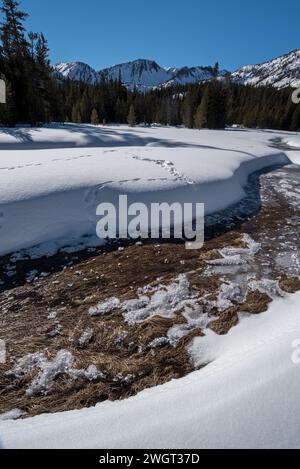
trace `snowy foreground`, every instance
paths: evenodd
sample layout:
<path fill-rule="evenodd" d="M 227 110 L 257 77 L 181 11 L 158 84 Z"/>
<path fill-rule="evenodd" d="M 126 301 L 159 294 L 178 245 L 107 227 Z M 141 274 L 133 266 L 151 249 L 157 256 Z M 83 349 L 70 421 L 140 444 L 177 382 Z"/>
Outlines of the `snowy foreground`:
<path fill-rule="evenodd" d="M 119 193 L 127 193 L 130 199 L 148 203 L 155 201 L 182 201 L 204 202 L 208 214 L 243 198 L 245 182 L 251 172 L 276 164 L 299 163 L 299 135 L 268 131 L 196 131 L 183 129 L 74 126 L 60 128 L 7 130 L 0 132 L 0 255 L 25 248 L 33 255 L 50 254 L 66 244 L 92 243 L 95 229 L 95 208 L 100 201 L 114 201 Z M 300 402 L 298 397 L 300 386 L 300 292 L 274 300 L 266 313 L 246 317 L 225 336 L 218 336 L 207 329 L 205 337 L 194 339 L 188 351 L 195 364 L 204 360 L 209 363 L 206 367 L 182 379 L 143 392 L 133 398 L 118 402 L 105 402 L 94 408 L 13 421 L 19 414 L 0 416 L 0 447 L 9 448 L 264 448 L 300 447 Z"/>
<path fill-rule="evenodd" d="M 248 175 L 253 172 L 272 165 L 290 162 L 285 151 L 272 146 L 273 142 L 286 142 L 290 134 L 271 132 L 238 130 L 216 131 L 163 128 L 96 127 L 85 125 L 79 126 L 68 125 L 37 129 L 8 129 L 0 131 L 0 256 L 23 249 L 29 249 L 32 257 L 47 254 L 52 255 L 60 248 L 67 245 L 93 245 L 101 241 L 95 237 L 96 207 L 102 202 L 116 202 L 120 194 L 128 194 L 128 202 L 181 202 L 205 203 L 206 214 L 219 210 L 243 198 Z M 293 144 L 300 136 L 293 136 Z"/>
<path fill-rule="evenodd" d="M 107 402 L 92 409 L 59 414 L 41 416 L 22 421 L 5 421 L 0 424 L 0 433 L 3 446 L 7 448 L 187 448 L 267 448 L 300 447 L 300 406 L 299 399 L 300 377 L 300 292 L 287 298 L 275 300 L 267 313 L 243 320 L 225 336 L 208 335 L 203 339 L 195 339 L 190 351 L 195 361 L 204 354 L 211 362 L 207 367 L 180 380 L 146 391 L 131 399 L 115 403 Z"/>

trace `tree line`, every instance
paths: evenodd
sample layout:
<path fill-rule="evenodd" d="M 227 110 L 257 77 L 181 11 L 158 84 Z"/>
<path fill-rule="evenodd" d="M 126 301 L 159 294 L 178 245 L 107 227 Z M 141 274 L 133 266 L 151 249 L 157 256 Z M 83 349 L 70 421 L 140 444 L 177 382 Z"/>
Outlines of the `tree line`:
<path fill-rule="evenodd" d="M 290 130 L 300 130 L 300 105 L 293 104 L 291 98 L 292 89 L 278 90 L 272 87 L 258 87 L 246 86 L 233 83 L 228 73 L 220 82 L 216 65 L 210 82 L 157 89 L 145 94 L 135 91 L 128 91 L 123 85 L 120 77 L 115 81 L 104 79 L 95 85 L 59 79 L 51 67 L 49 59 L 49 48 L 43 33 L 27 32 L 25 26 L 27 14 L 20 10 L 19 0 L 3 0 L 1 9 L 3 18 L 0 28 L 0 78 L 6 81 L 7 103 L 0 105 L 0 125 L 11 126 L 18 124 L 40 125 L 49 122 L 64 122 L 102 124 L 111 123 L 127 123 L 133 126 L 140 123 L 149 124 L 156 123 L 164 125 L 181 125 L 191 128 L 223 128 L 227 125 L 237 124 L 242 126 Z"/>

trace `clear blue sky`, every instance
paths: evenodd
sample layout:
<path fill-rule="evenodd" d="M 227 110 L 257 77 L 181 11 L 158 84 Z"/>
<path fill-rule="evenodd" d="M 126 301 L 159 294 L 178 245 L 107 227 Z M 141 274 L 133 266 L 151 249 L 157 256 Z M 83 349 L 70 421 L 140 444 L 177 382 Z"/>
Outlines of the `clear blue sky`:
<path fill-rule="evenodd" d="M 254 0 L 248 1 L 234 0 L 86 0 L 22 0 L 21 5 L 30 15 L 27 26 L 34 31 L 43 31 L 49 41 L 52 62 L 81 60 L 97 69 L 138 58 L 155 59 L 161 66 L 210 65 L 219 60 L 221 67 L 233 70 L 243 65 L 261 62 L 300 47 L 300 0 Z"/>

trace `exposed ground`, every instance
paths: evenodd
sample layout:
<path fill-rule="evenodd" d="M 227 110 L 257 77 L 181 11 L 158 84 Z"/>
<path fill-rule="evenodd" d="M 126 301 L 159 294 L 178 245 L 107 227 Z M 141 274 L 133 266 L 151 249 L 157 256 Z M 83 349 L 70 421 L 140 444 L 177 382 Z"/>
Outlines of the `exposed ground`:
<path fill-rule="evenodd" d="M 2 292 L 0 296 L 0 313 L 1 337 L 7 342 L 7 363 L 0 366 L 0 414 L 17 408 L 25 412 L 25 416 L 82 408 L 109 399 L 121 399 L 135 394 L 143 389 L 181 377 L 194 370 L 187 349 L 193 337 L 203 335 L 208 327 L 218 334 L 225 334 L 248 314 L 258 314 L 264 312 L 274 297 L 299 290 L 299 245 L 298 236 L 300 224 L 299 197 L 299 169 L 292 166 L 252 177 L 247 190 L 247 198 L 238 205 L 207 219 L 207 241 L 202 251 L 189 251 L 180 243 L 149 243 L 69 254 L 61 253 L 51 258 L 14 262 L 8 257 L 1 259 Z M 133 304 L 128 300 L 139 300 Z"/>

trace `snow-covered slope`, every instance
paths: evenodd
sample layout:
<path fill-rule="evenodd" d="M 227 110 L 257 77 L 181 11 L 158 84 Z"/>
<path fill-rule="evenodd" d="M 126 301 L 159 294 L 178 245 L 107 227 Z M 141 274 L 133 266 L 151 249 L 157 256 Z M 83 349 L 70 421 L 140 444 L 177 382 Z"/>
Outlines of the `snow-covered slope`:
<path fill-rule="evenodd" d="M 244 187 L 250 173 L 271 165 L 287 163 L 289 158 L 281 151 L 269 146 L 270 140 L 283 138 L 284 134 L 259 132 L 194 130 L 170 128 L 132 128 L 124 126 L 106 127 L 86 125 L 66 125 L 57 127 L 38 129 L 2 129 L 0 135 L 0 255 L 35 247 L 34 252 L 50 254 L 63 246 L 89 242 L 95 238 L 96 226 L 96 207 L 102 202 L 111 202 L 116 205 L 119 194 L 128 194 L 129 203 L 140 202 L 147 204 L 158 202 L 204 203 L 207 214 L 222 209 L 244 197 Z"/>
<path fill-rule="evenodd" d="M 69 63 L 61 63 L 55 66 L 55 72 L 63 79 L 67 79 L 83 81 L 92 84 L 97 82 L 104 78 L 115 80 L 121 79 L 128 89 L 132 90 L 135 88 L 142 92 L 146 92 L 154 88 L 167 86 L 171 84 L 179 84 L 194 83 L 208 80 L 212 78 L 212 67 L 200 67 L 164 68 L 152 60 L 139 59 L 134 61 L 113 66 L 97 72 L 88 65 L 81 62 Z"/>
<path fill-rule="evenodd" d="M 81 62 L 76 62 L 72 63 L 60 63 L 55 66 L 55 71 L 61 78 L 65 79 L 69 79 L 75 81 L 82 81 L 91 84 L 96 84 L 99 80 L 99 75 L 93 68 L 86 64 Z"/>
<path fill-rule="evenodd" d="M 50 415 L 43 415 L 25 420 L 0 422 L 0 445 L 6 448 L 87 448 L 97 449 L 130 448 L 188 448 L 300 448 L 300 402 L 299 398 L 300 378 L 300 352 L 299 343 L 300 317 L 299 313 L 300 293 L 273 301 L 267 313 L 252 316 L 242 321 L 225 336 L 217 336 L 212 332 L 204 338 L 195 340 L 190 352 L 195 360 L 205 354 L 211 361 L 208 366 L 182 379 L 143 392 L 133 398 L 118 402 L 106 402 L 90 409 Z"/>
<path fill-rule="evenodd" d="M 159 86 L 170 79 L 170 72 L 161 67 L 154 61 L 140 59 L 138 60 L 118 65 L 102 70 L 98 76 L 116 80 L 120 77 L 122 81 L 128 89 L 132 89 L 136 88 L 141 91 L 146 91 L 149 89 Z"/>
<path fill-rule="evenodd" d="M 172 79 L 167 82 L 162 86 L 167 86 L 175 84 L 180 84 L 185 85 L 183 84 L 197 83 L 210 80 L 212 77 L 212 67 L 203 67 L 199 66 L 197 67 L 191 67 L 193 68 L 185 67 L 172 70 L 173 75 Z M 220 75 L 222 75 L 222 71 Z"/>
<path fill-rule="evenodd" d="M 173 84 L 182 84 L 197 83 L 209 80 L 212 78 L 213 71 L 212 67 L 199 66 L 195 67 L 170 68 L 163 68 L 154 61 L 142 59 L 139 59 L 134 61 L 117 65 L 98 71 L 86 64 L 81 62 L 67 63 L 60 63 L 54 67 L 55 74 L 62 79 L 80 80 L 88 83 L 93 84 L 99 81 L 104 77 L 116 80 L 121 77 L 123 83 L 131 90 L 135 88 L 142 92 L 146 92 L 154 88 L 169 86 Z M 233 80 L 239 83 L 256 86 L 265 85 L 271 85 L 278 88 L 282 88 L 290 86 L 296 88 L 300 86 L 300 49 L 298 49 L 279 57 L 261 64 L 244 66 L 232 74 Z M 220 71 L 220 77 L 224 76 L 224 71 Z"/>
<path fill-rule="evenodd" d="M 259 86 L 262 85 L 270 85 L 279 88 L 283 88 L 289 86 L 296 88 L 300 86 L 300 49 L 298 49 L 279 57 L 261 64 L 244 66 L 232 74 L 233 79 L 238 82 L 243 84 Z"/>

